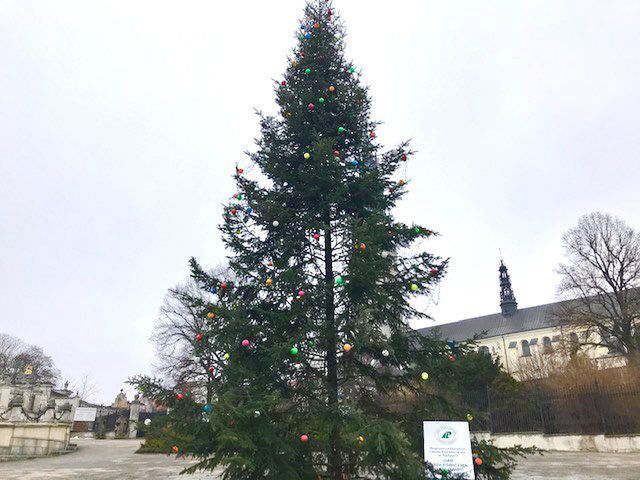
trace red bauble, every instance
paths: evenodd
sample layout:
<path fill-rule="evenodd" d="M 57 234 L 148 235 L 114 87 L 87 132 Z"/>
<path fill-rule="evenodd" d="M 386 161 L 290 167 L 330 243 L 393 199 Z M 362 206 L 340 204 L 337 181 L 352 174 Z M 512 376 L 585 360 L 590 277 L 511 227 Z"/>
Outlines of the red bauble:
<path fill-rule="evenodd" d="M 449 356 L 449 360 L 451 363 L 455 362 L 455 357 L 452 355 Z"/>
<path fill-rule="evenodd" d="M 317 233 L 313 235 L 313 237 L 315 240 L 319 240 L 320 239 L 320 235 Z"/>
<path fill-rule="evenodd" d="M 432 268 L 430 271 L 431 276 L 436 276 L 438 274 L 438 270 L 436 268 Z"/>
<path fill-rule="evenodd" d="M 236 209 L 232 209 L 231 212 L 233 215 L 236 215 L 237 211 Z"/>
<path fill-rule="evenodd" d="M 172 452 L 174 453 L 178 453 L 179 450 L 177 446 L 172 446 Z"/>
<path fill-rule="evenodd" d="M 308 435 L 304 434 L 302 435 L 301 435 L 300 439 L 302 443 L 308 443 L 309 439 Z"/>
<path fill-rule="evenodd" d="M 476 458 L 474 461 L 474 462 L 477 466 L 481 466 L 483 462 L 481 458 Z"/>
<path fill-rule="evenodd" d="M 238 168 L 237 171 L 238 174 L 241 174 L 245 171 L 241 168 Z"/>
<path fill-rule="evenodd" d="M 405 154 L 404 154 L 401 156 L 401 160 L 404 161 L 408 160 L 407 159 L 407 155 Z"/>
<path fill-rule="evenodd" d="M 226 289 L 228 285 L 226 282 L 223 282 L 220 286 L 222 289 Z"/>
<path fill-rule="evenodd" d="M 177 400 L 182 400 L 183 398 L 183 394 L 179 393 L 176 396 Z"/>
<path fill-rule="evenodd" d="M 337 150 L 333 152 L 334 154 L 334 156 L 338 157 L 340 156 L 340 152 Z"/>
<path fill-rule="evenodd" d="M 248 339 L 244 339 L 242 342 L 242 346 L 246 348 L 247 347 L 251 344 L 250 343 Z"/>
<path fill-rule="evenodd" d="M 371 133 L 370 131 L 370 136 L 371 138 L 375 138 L 376 137 L 376 133 L 372 131 Z"/>
<path fill-rule="evenodd" d="M 287 83 L 284 79 L 281 83 L 281 86 L 286 86 L 287 84 Z"/>
<path fill-rule="evenodd" d="M 267 265 L 271 267 L 272 265 L 273 267 L 273 262 L 269 261 Z"/>
<path fill-rule="evenodd" d="M 197 334 L 196 339 L 197 341 L 201 341 L 203 339 L 203 335 L 201 334 Z"/>
<path fill-rule="evenodd" d="M 214 371 L 214 367 L 209 367 L 208 370 L 210 374 L 213 374 Z"/>

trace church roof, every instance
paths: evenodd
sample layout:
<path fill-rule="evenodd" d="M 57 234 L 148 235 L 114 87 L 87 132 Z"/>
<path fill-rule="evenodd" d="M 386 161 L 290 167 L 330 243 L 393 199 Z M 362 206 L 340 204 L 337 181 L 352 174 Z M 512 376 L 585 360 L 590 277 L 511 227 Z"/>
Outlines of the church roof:
<path fill-rule="evenodd" d="M 553 311 L 565 302 L 554 302 L 554 303 L 519 309 L 507 316 L 498 313 L 472 318 L 450 323 L 424 328 L 417 330 L 424 335 L 435 336 L 446 340 L 463 341 L 473 338 L 476 334 L 485 338 L 551 327 L 560 326 L 560 320 L 552 315 Z"/>

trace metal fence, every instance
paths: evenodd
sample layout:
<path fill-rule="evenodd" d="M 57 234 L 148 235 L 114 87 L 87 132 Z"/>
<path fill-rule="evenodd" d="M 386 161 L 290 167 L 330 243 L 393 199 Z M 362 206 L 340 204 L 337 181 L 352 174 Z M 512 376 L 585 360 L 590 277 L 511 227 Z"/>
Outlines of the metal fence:
<path fill-rule="evenodd" d="M 500 393 L 490 390 L 466 393 L 464 403 L 474 415 L 474 420 L 471 425 L 472 429 L 478 431 L 482 430 L 496 433 L 541 432 L 548 434 L 602 434 L 613 435 L 640 434 L 640 383 L 611 386 L 603 386 L 594 381 L 591 385 L 573 389 L 555 390 L 544 389 L 537 385 L 530 385 L 523 391 L 507 393 Z"/>

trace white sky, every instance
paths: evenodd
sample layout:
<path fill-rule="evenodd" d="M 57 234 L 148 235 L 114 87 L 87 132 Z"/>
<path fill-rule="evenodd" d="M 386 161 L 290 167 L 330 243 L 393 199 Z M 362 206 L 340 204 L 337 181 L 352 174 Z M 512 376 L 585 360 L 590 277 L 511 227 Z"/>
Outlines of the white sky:
<path fill-rule="evenodd" d="M 68 378 L 77 378 L 88 371 L 99 385 L 98 401 L 111 402 L 128 376 L 149 370 L 154 351 L 147 340 L 166 289 L 185 279 L 190 255 L 211 266 L 224 256 L 217 226 L 221 219 L 221 206 L 234 191 L 231 175 L 236 161 L 246 166 L 245 151 L 258 131 L 253 107 L 273 111 L 272 81 L 283 73 L 304 3 L 300 0 L 217 2 L 0 0 L 0 331 L 43 346 Z M 442 238 L 425 246 L 452 258 L 451 269 L 430 312 L 441 322 L 495 312 L 498 308 L 497 267 L 500 247 L 511 273 L 520 307 L 554 301 L 561 234 L 589 210 L 609 211 L 640 227 L 640 132 L 640 1 L 590 0 L 501 1 L 341 0 L 336 5 L 348 27 L 348 55 L 362 68 L 364 82 L 371 85 L 375 118 L 385 121 L 377 136 L 388 147 L 408 137 L 419 152 L 407 166 L 412 189 L 397 213 L 401 219 L 422 223 L 442 232 Z"/>

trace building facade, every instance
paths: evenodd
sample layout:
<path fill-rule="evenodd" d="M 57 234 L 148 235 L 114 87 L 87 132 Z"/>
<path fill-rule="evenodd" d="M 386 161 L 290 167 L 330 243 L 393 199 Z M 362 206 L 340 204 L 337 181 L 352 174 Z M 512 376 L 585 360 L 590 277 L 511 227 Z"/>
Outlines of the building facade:
<path fill-rule="evenodd" d="M 472 318 L 419 330 L 422 334 L 458 342 L 462 342 L 476 337 L 479 350 L 500 359 L 504 369 L 518 379 L 539 378 L 548 374 L 549 370 L 565 363 L 578 351 L 583 353 L 597 364 L 600 369 L 624 365 L 625 360 L 602 346 L 586 346 L 585 343 L 596 342 L 600 339 L 587 338 L 585 330 L 565 325 L 560 314 L 564 302 L 559 302 L 519 309 L 508 270 L 505 264 L 501 260 L 499 272 L 500 312 L 488 315 Z"/>

